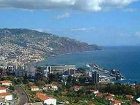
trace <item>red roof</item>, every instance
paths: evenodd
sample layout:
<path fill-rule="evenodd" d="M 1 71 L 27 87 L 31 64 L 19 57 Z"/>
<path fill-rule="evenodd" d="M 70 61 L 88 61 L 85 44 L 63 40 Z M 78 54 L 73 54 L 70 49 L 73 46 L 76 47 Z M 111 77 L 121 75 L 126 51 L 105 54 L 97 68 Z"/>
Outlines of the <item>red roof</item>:
<path fill-rule="evenodd" d="M 106 99 L 109 100 L 114 100 L 113 96 L 106 96 Z"/>
<path fill-rule="evenodd" d="M 12 82 L 8 80 L 3 80 L 5 81 L 0 81 L 0 83 L 12 83 Z"/>
<path fill-rule="evenodd" d="M 103 97 L 103 94 L 101 93 L 97 93 L 96 96 L 99 97 Z"/>
<path fill-rule="evenodd" d="M 127 95 L 125 96 L 129 99 L 133 99 L 135 97 L 131 95 Z"/>
<path fill-rule="evenodd" d="M 133 101 L 132 105 L 140 105 L 138 103 L 134 102 Z"/>
<path fill-rule="evenodd" d="M 114 100 L 113 102 L 112 100 L 112 104 L 118 104 L 122 102 L 118 100 Z"/>
<path fill-rule="evenodd" d="M 0 87 L 0 90 L 6 90 L 8 88 L 4 87 Z"/>
<path fill-rule="evenodd" d="M 43 101 L 47 99 L 53 98 L 51 97 L 46 96 L 46 94 L 39 92 L 37 92 L 36 95 L 37 98 Z"/>
<path fill-rule="evenodd" d="M 4 97 L 8 95 L 12 95 L 9 93 L 0 93 L 0 96 L 4 96 Z"/>

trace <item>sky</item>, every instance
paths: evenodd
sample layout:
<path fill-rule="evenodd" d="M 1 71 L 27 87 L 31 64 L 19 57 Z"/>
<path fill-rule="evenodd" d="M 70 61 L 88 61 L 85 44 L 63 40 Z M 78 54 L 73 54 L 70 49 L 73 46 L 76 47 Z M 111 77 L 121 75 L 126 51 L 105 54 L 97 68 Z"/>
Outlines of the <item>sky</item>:
<path fill-rule="evenodd" d="M 61 36 L 69 37 L 81 41 L 86 42 L 90 44 L 95 44 L 103 46 L 140 46 L 140 0 L 0 0 L 0 28 L 24 28 L 37 30 L 43 32 L 47 32 L 55 34 Z"/>

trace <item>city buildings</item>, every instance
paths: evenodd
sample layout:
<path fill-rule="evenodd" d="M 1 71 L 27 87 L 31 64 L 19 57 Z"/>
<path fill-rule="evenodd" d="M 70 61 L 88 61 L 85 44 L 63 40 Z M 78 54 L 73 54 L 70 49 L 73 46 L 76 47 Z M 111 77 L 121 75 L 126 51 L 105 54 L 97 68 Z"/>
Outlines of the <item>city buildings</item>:
<path fill-rule="evenodd" d="M 92 80 L 94 84 L 97 84 L 99 81 L 99 73 L 96 71 L 95 70 L 92 74 Z"/>
<path fill-rule="evenodd" d="M 68 71 L 69 75 L 74 74 L 75 74 L 76 66 L 74 65 L 55 65 L 53 66 L 47 66 L 47 71 L 50 73 L 56 74 L 57 73 L 61 74 L 65 72 L 66 71 Z M 73 69 L 73 73 L 72 71 Z"/>

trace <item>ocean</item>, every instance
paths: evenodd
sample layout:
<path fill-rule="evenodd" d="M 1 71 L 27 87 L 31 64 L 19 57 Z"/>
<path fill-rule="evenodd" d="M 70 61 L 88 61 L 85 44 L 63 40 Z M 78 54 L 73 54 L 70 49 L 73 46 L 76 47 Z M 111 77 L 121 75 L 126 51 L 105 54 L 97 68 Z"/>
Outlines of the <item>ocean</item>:
<path fill-rule="evenodd" d="M 60 55 L 58 55 L 54 57 L 50 57 L 46 60 L 40 63 L 40 64 L 47 65 L 66 64 L 74 64 L 78 66 L 86 65 L 88 63 L 94 63 L 99 65 L 104 68 L 109 69 L 117 69 L 121 71 L 121 72 L 127 80 L 132 81 L 136 81 L 140 83 L 140 47 L 106 47 L 102 49 L 104 50 L 93 51 L 87 52 L 75 53 Z"/>

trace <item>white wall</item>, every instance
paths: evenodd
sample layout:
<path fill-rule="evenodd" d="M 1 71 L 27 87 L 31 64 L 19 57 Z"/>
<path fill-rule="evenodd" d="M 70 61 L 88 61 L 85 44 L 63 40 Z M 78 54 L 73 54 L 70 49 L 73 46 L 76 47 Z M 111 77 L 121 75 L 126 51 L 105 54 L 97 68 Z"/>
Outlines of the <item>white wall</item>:
<path fill-rule="evenodd" d="M 13 100 L 13 96 L 11 95 L 7 95 L 5 98 L 5 100 L 9 101 Z"/>
<path fill-rule="evenodd" d="M 0 93 L 6 93 L 6 89 L 2 89 L 4 90 L 0 90 Z"/>
<path fill-rule="evenodd" d="M 44 102 L 44 104 L 51 105 L 56 105 L 56 99 L 46 99 Z"/>

